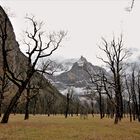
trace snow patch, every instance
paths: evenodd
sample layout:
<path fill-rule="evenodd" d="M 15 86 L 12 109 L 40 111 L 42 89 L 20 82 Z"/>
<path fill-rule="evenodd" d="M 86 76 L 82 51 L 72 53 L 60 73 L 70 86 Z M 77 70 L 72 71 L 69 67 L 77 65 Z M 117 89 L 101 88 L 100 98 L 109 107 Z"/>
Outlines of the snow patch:
<path fill-rule="evenodd" d="M 85 89 L 83 88 L 75 87 L 71 87 L 73 89 L 73 94 L 76 95 L 83 95 L 85 93 Z M 61 94 L 66 95 L 68 92 L 68 90 L 70 87 L 67 87 L 67 88 L 63 90 L 59 90 Z"/>

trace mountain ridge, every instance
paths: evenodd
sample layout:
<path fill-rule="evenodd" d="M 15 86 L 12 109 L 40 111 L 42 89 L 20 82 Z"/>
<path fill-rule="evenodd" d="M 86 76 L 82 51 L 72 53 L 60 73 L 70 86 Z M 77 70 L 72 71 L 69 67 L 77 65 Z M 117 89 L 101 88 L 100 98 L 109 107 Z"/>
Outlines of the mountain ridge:
<path fill-rule="evenodd" d="M 94 86 L 91 81 L 89 74 L 87 73 L 85 69 L 89 69 L 92 73 L 98 73 L 101 69 L 105 71 L 104 69 L 98 66 L 91 64 L 93 63 L 88 62 L 86 58 L 82 56 L 75 62 L 74 62 L 70 70 L 66 71 L 63 72 L 58 75 L 51 76 L 50 79 L 53 85 L 55 85 L 59 91 L 63 94 L 65 94 L 62 92 L 67 92 L 68 88 L 71 87 L 75 88 L 75 89 L 78 95 L 79 93 L 77 92 L 80 92 L 81 95 L 81 92 L 85 92 L 86 87 L 92 87 Z"/>

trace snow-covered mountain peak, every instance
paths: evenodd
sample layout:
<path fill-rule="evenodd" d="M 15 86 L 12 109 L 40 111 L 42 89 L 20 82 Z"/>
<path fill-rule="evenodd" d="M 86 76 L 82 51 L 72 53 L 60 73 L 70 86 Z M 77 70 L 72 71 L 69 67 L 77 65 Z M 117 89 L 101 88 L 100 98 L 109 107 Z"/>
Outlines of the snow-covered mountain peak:
<path fill-rule="evenodd" d="M 89 75 L 84 69 L 84 68 L 89 70 L 90 72 L 90 73 L 94 74 L 98 73 L 102 70 L 106 71 L 104 69 L 98 66 L 96 66 L 91 63 L 87 61 L 85 57 L 81 56 L 78 60 L 74 59 L 65 60 L 59 64 L 61 64 L 61 65 L 60 69 L 57 74 L 53 75 L 55 76 L 50 77 L 52 82 L 54 86 L 56 86 L 59 91 L 63 94 L 68 91 L 68 88 L 72 86 L 76 94 L 81 94 L 81 95 L 85 93 L 86 91 L 86 87 L 90 87 L 91 88 L 95 86 L 91 83 L 91 80 Z"/>
<path fill-rule="evenodd" d="M 81 57 L 77 62 L 78 66 L 82 67 L 82 65 L 83 67 L 86 62 L 87 64 L 87 61 L 85 57 L 81 56 Z"/>

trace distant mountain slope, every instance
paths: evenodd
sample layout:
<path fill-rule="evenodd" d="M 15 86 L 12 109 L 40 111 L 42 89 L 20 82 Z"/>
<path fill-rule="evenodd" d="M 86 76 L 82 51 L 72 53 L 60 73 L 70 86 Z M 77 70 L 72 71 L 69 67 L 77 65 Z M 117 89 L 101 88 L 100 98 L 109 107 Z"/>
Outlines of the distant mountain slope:
<path fill-rule="evenodd" d="M 84 66 L 88 65 L 87 64 L 87 62 L 89 66 L 91 64 L 89 63 L 88 63 L 86 59 L 83 57 L 82 57 L 76 62 L 75 62 L 70 70 L 59 75 L 55 77 L 56 80 L 60 82 L 64 83 L 68 85 L 73 85 L 77 87 L 81 87 L 86 85 L 87 83 L 88 80 L 89 82 L 89 76 L 84 70 Z"/>
<path fill-rule="evenodd" d="M 95 66 L 93 65 L 89 62 L 82 56 L 81 57 L 81 58 L 74 63 L 73 64 L 70 70 L 69 70 L 65 72 L 63 72 L 59 75 L 58 75 L 51 77 L 51 80 L 52 82 L 60 91 L 65 92 L 66 92 L 68 87 L 72 86 L 74 89 L 75 87 L 75 89 L 78 94 L 80 93 L 80 94 L 85 91 L 86 87 L 88 86 L 92 87 L 94 85 L 91 82 L 90 76 L 88 74 L 85 70 L 85 69 L 89 69 L 92 73 L 98 73 L 101 69 L 104 70 L 104 69 L 98 66 Z"/>

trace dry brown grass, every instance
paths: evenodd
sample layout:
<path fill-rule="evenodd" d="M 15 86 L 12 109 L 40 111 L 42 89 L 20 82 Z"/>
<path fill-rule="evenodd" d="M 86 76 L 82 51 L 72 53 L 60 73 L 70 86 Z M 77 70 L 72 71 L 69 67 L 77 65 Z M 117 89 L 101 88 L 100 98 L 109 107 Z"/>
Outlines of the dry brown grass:
<path fill-rule="evenodd" d="M 140 125 L 138 122 L 134 122 L 130 123 L 128 119 L 124 119 L 122 122 L 117 125 L 113 125 L 113 121 L 114 120 L 105 118 L 106 119 L 100 120 L 97 116 L 93 118 L 91 116 L 87 119 L 85 120 L 81 119 L 78 117 L 70 117 L 67 119 L 64 118 L 64 116 L 53 116 L 49 117 L 41 115 L 31 116 L 29 120 L 28 121 L 24 121 L 23 119 L 24 115 L 18 115 L 14 116 L 12 115 L 11 114 L 10 119 L 8 124 L 0 124 L 0 140 L 140 140 Z"/>

